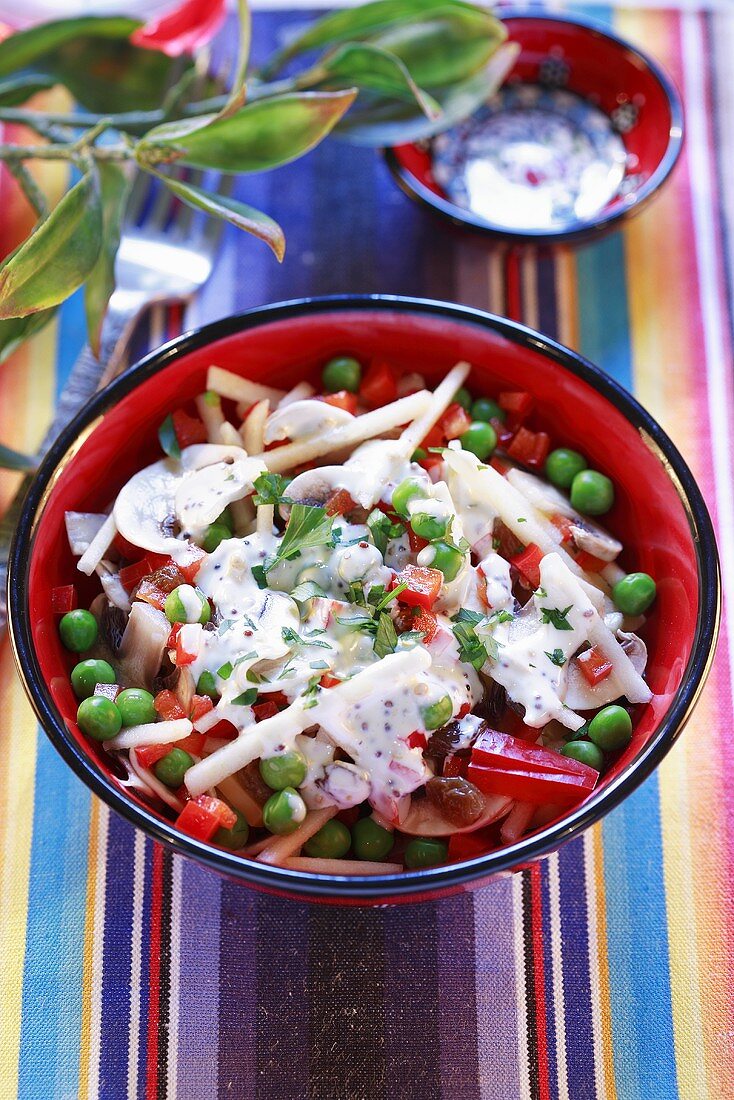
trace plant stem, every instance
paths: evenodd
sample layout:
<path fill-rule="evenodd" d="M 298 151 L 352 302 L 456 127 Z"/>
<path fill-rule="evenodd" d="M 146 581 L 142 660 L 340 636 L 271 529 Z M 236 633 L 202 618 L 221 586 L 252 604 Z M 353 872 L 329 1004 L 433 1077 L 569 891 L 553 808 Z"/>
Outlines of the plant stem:
<path fill-rule="evenodd" d="M 0 161 L 8 162 L 29 160 L 34 159 L 76 161 L 79 157 L 82 148 L 69 144 L 33 145 L 27 146 L 0 144 Z M 84 149 L 96 160 L 121 161 L 132 159 L 132 152 L 128 146 L 116 146 L 92 147 Z"/>
<path fill-rule="evenodd" d="M 38 217 L 43 220 L 48 214 L 48 207 L 46 198 L 26 166 L 19 161 L 10 159 L 7 163 L 8 170 L 18 182 L 28 202 Z"/>

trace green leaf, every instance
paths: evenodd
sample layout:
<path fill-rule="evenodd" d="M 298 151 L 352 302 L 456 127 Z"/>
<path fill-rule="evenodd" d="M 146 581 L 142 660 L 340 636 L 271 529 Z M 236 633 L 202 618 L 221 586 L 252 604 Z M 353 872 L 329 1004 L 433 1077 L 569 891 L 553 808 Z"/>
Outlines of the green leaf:
<path fill-rule="evenodd" d="M 276 167 L 298 158 L 320 142 L 332 129 L 352 104 L 357 93 L 356 88 L 342 91 L 291 93 L 251 102 L 231 116 L 222 119 L 213 115 L 161 125 L 149 132 L 136 147 L 136 155 L 144 167 L 166 160 L 174 160 L 197 167 L 214 169 L 230 173 L 256 172 Z"/>
<path fill-rule="evenodd" d="M 281 503 L 291 504 L 292 502 L 285 494 L 285 490 L 292 479 L 276 473 L 265 472 L 254 479 L 253 486 L 256 491 L 253 501 L 255 506 L 268 505 L 277 505 Z"/>
<path fill-rule="evenodd" d="M 389 654 L 394 652 L 397 645 L 397 635 L 393 621 L 388 612 L 381 612 L 374 641 L 374 649 L 377 656 L 381 658 Z"/>
<path fill-rule="evenodd" d="M 324 546 L 329 543 L 333 521 L 333 517 L 328 515 L 323 508 L 298 503 L 293 505 L 288 525 L 275 558 L 266 567 L 267 572 L 279 561 L 286 560 L 295 556 L 306 548 Z"/>
<path fill-rule="evenodd" d="M 268 79 L 289 60 L 302 53 L 337 43 L 364 39 L 397 23 L 413 19 L 417 15 L 423 16 L 435 8 L 451 7 L 475 10 L 472 5 L 455 0 L 376 0 L 353 8 L 332 12 L 310 24 L 306 30 L 273 55 L 261 71 L 261 76 Z"/>
<path fill-rule="evenodd" d="M 544 651 L 549 660 L 556 666 L 561 667 L 567 662 L 563 652 L 561 648 L 555 648 L 552 652 Z"/>
<path fill-rule="evenodd" d="M 115 286 L 115 259 L 120 241 L 122 222 L 131 184 L 129 174 L 118 164 L 102 161 L 98 166 L 102 212 L 102 237 L 99 255 L 86 283 L 84 300 L 89 343 L 96 357 L 100 355 L 100 334 L 109 301 Z"/>
<path fill-rule="evenodd" d="M 394 523 L 384 512 L 376 508 L 369 514 L 366 521 L 372 536 L 374 544 L 384 558 L 389 540 L 400 537 L 405 532 L 402 524 Z"/>
<path fill-rule="evenodd" d="M 237 705 L 251 706 L 257 700 L 258 692 L 257 688 L 252 688 L 246 690 L 232 700 L 232 704 Z"/>
<path fill-rule="evenodd" d="M 56 306 L 22 317 L 17 317 L 0 320 L 0 364 L 6 361 L 17 349 L 21 344 L 43 328 L 52 319 L 56 312 Z"/>
<path fill-rule="evenodd" d="M 286 245 L 284 233 L 280 225 L 267 215 L 253 207 L 232 198 L 205 191 L 191 184 L 172 178 L 153 170 L 155 175 L 164 182 L 168 188 L 189 206 L 226 221 L 267 243 L 278 259 L 282 263 Z"/>
<path fill-rule="evenodd" d="M 322 598 L 327 595 L 322 588 L 314 581 L 304 581 L 299 584 L 291 591 L 290 595 L 293 600 L 299 603 L 303 603 L 312 598 Z"/>
<path fill-rule="evenodd" d="M 346 117 L 341 120 L 335 129 L 335 136 L 344 138 L 352 143 L 371 146 L 388 146 L 427 139 L 457 124 L 475 112 L 499 87 L 514 65 L 519 49 L 515 43 L 504 43 L 496 52 L 486 66 L 466 79 L 442 89 L 433 88 L 432 93 L 441 107 L 441 116 L 435 120 L 426 119 L 405 103 L 364 94 Z"/>
<path fill-rule="evenodd" d="M 102 230 L 102 216 L 97 172 L 89 170 L 63 197 L 47 219 L 40 223 L 31 235 L 0 267 L 0 318 L 21 317 L 58 304 L 72 294 L 88 277 L 99 255 Z"/>
<path fill-rule="evenodd" d="M 569 631 L 573 630 L 572 625 L 568 622 L 567 615 L 574 605 L 570 605 L 564 609 L 552 608 L 541 608 L 541 624 L 551 624 L 556 629 L 560 631 Z"/>
<path fill-rule="evenodd" d="M 23 104 L 33 95 L 54 86 L 56 82 L 53 77 L 38 75 L 27 75 L 0 82 L 0 107 L 14 107 Z"/>
<path fill-rule="evenodd" d="M 106 39 L 126 40 L 142 24 L 140 20 L 116 17 L 85 17 L 48 22 L 18 32 L 0 41 L 0 76 L 15 72 L 35 63 L 49 53 L 58 50 L 68 43 L 73 43 L 86 36 L 99 40 Z"/>
<path fill-rule="evenodd" d="M 436 119 L 440 113 L 440 108 L 435 99 L 419 87 L 399 57 L 375 45 L 348 43 L 321 59 L 313 72 L 323 71 L 325 80 L 341 80 L 389 96 L 416 102 L 427 118 Z"/>
<path fill-rule="evenodd" d="M 158 435 L 160 444 L 165 454 L 175 459 L 179 459 L 181 454 L 180 446 L 175 431 L 171 414 L 169 414 L 161 424 L 158 430 Z"/>
<path fill-rule="evenodd" d="M 26 455 L 0 444 L 0 468 L 18 471 L 33 471 L 36 466 L 36 460 L 31 456 Z"/>

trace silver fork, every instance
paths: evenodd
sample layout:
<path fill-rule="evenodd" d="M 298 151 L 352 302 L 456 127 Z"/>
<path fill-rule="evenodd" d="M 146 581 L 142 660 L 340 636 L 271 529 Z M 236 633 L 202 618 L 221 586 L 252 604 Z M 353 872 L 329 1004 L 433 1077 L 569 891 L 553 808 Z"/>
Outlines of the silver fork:
<path fill-rule="evenodd" d="M 125 368 L 128 344 L 136 324 L 145 310 L 155 303 L 189 302 L 210 276 L 214 267 L 223 224 L 181 203 L 163 184 L 142 173 L 133 186 L 125 218 L 116 267 L 116 288 L 112 295 L 102 329 L 100 358 L 96 359 L 89 347 L 85 347 L 76 362 L 58 405 L 54 419 L 39 450 L 40 460 L 58 434 L 95 391 L 102 388 Z M 7 566 L 11 542 L 32 476 L 27 474 L 0 522 L 0 635 L 4 630 L 7 618 L 6 591 Z M 207 189 L 227 192 L 232 180 L 220 186 L 220 175 L 196 171 L 186 175 L 187 182 L 198 186 L 205 180 Z"/>

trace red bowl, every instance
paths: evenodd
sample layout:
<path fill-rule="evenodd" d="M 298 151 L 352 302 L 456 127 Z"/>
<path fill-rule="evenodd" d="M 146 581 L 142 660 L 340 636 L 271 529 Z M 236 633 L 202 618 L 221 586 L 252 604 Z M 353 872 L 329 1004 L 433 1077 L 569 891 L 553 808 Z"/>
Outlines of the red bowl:
<path fill-rule="evenodd" d="M 562 89 L 576 94 L 608 116 L 612 128 L 621 138 L 627 155 L 624 177 L 617 193 L 591 217 L 581 219 L 570 215 L 555 228 L 513 228 L 487 219 L 452 202 L 436 181 L 431 142 L 395 146 L 385 151 L 386 162 L 401 188 L 411 197 L 458 225 L 515 243 L 578 242 L 600 234 L 617 225 L 621 219 L 639 211 L 669 176 L 681 151 L 683 139 L 683 112 L 680 97 L 670 77 L 651 58 L 595 22 L 558 15 L 509 12 L 501 14 L 510 40 L 520 45 L 520 53 L 504 87 L 520 84 Z"/>
<path fill-rule="evenodd" d="M 8 581 L 10 626 L 18 669 L 43 727 L 58 751 L 87 785 L 119 813 L 158 840 L 220 872 L 259 888 L 301 897 L 356 905 L 370 899 L 417 900 L 478 883 L 497 872 L 515 869 L 579 833 L 619 803 L 651 772 L 679 735 L 700 692 L 714 653 L 720 602 L 718 560 L 710 518 L 690 471 L 663 430 L 627 392 L 581 357 L 525 327 L 475 310 L 436 302 L 386 297 L 340 297 L 293 302 L 244 312 L 182 336 L 148 356 L 93 399 L 55 441 L 32 484 L 12 549 Z M 406 371 L 419 370 L 434 384 L 457 359 L 474 364 L 468 384 L 477 395 L 521 386 L 536 397 L 539 423 L 558 442 L 581 450 L 616 482 L 616 502 L 608 524 L 625 542 L 626 565 L 650 572 L 658 580 L 658 599 L 645 631 L 650 656 L 648 680 L 655 698 L 640 710 L 632 743 L 585 803 L 530 837 L 467 862 L 394 876 L 349 878 L 318 876 L 256 863 L 179 834 L 169 821 L 117 785 L 103 749 L 81 735 L 75 721 L 77 702 L 69 685 L 70 655 L 61 647 L 50 601 L 51 588 L 80 580 L 65 537 L 64 510 L 102 510 L 134 471 L 159 456 L 157 428 L 169 410 L 204 390 L 206 371 L 212 363 L 287 388 L 304 378 L 315 380 L 324 361 L 342 351 L 365 360 L 378 354 Z M 91 585 L 81 596 L 90 600 L 96 589 Z"/>

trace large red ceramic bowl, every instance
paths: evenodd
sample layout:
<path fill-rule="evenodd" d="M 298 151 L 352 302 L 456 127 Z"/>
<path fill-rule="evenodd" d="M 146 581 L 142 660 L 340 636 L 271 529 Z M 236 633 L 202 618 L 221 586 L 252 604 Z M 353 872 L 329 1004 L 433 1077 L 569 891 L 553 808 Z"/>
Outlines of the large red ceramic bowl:
<path fill-rule="evenodd" d="M 669 75 L 650 57 L 603 26 L 587 19 L 545 12 L 512 10 L 500 12 L 510 41 L 519 45 L 520 53 L 504 84 L 505 89 L 538 88 L 561 98 L 565 92 L 601 112 L 584 122 L 570 105 L 564 107 L 581 133 L 592 134 L 605 117 L 611 133 L 617 134 L 626 155 L 623 175 L 616 192 L 598 208 L 583 216 L 569 211 L 551 227 L 517 224 L 513 229 L 498 216 L 484 215 L 453 202 L 439 181 L 440 173 L 431 143 L 402 144 L 384 152 L 391 172 L 406 194 L 456 225 L 516 244 L 547 244 L 588 240 L 617 227 L 622 219 L 640 211 L 668 178 L 679 156 L 683 140 L 683 110 L 680 97 Z M 558 142 L 549 132 L 538 134 L 538 141 Z"/>
<path fill-rule="evenodd" d="M 11 554 L 9 581 L 10 622 L 18 669 L 44 730 L 78 776 L 116 811 L 171 849 L 252 886 L 293 896 L 343 903 L 434 897 L 518 867 L 576 835 L 618 804 L 653 770 L 680 734 L 700 691 L 713 656 L 719 616 L 719 572 L 710 517 L 689 469 L 663 430 L 625 390 L 582 358 L 526 327 L 474 310 L 436 302 L 382 297 L 347 297 L 293 302 L 245 312 L 181 336 L 145 358 L 96 397 L 63 432 L 49 451 L 30 489 Z M 52 587 L 80 580 L 64 532 L 65 509 L 100 511 L 135 471 L 159 453 L 157 428 L 171 408 L 201 392 L 211 363 L 286 388 L 304 378 L 315 380 L 324 361 L 340 351 L 365 359 L 379 354 L 407 371 L 418 370 L 435 384 L 459 358 L 473 363 L 469 384 L 475 395 L 522 387 L 536 397 L 539 423 L 556 440 L 585 452 L 592 465 L 614 478 L 617 499 L 608 524 L 625 542 L 626 562 L 657 577 L 659 596 L 646 628 L 652 701 L 641 709 L 631 744 L 586 802 L 548 826 L 512 845 L 463 863 L 379 878 L 317 876 L 252 862 L 178 833 L 170 821 L 118 785 L 100 746 L 82 737 L 75 722 L 76 702 L 69 683 L 70 657 L 61 647 L 50 601 Z"/>

